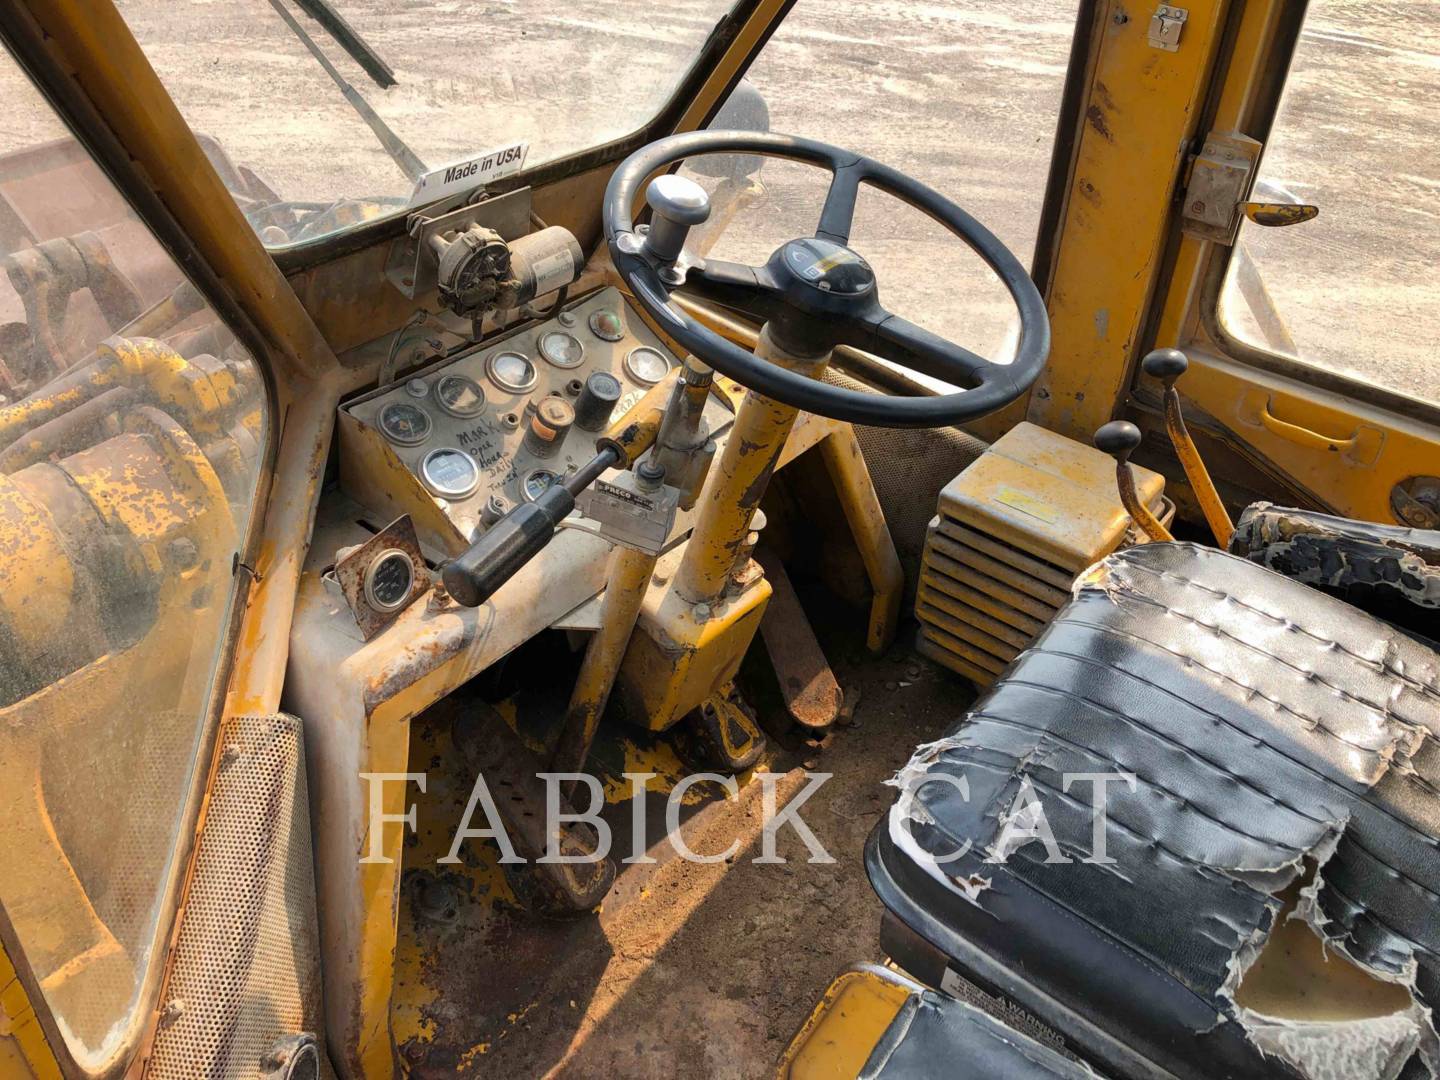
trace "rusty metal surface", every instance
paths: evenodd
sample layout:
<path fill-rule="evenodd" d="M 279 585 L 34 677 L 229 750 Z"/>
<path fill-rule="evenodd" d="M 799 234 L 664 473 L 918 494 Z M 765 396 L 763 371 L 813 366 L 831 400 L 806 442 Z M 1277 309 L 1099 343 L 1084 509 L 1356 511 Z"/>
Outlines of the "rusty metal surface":
<path fill-rule="evenodd" d="M 414 527 L 408 515 L 402 515 L 360 546 L 348 552 L 335 565 L 334 574 L 365 640 L 369 640 L 391 623 L 411 604 L 431 588 L 431 582 L 424 557 L 421 551 Z M 371 605 L 365 595 L 364 579 L 371 562 L 386 550 L 400 550 L 411 560 L 414 575 L 409 596 L 398 608 L 382 612 Z"/>
<path fill-rule="evenodd" d="M 761 638 L 774 668 L 787 711 L 797 724 L 810 729 L 825 729 L 836 719 L 843 695 L 783 565 L 771 550 L 761 546 L 755 553 L 772 588 L 772 595 L 760 625 Z"/>
<path fill-rule="evenodd" d="M 546 772 L 543 757 L 529 748 L 495 710 L 478 701 L 457 712 L 453 727 L 454 747 L 475 775 L 483 778 L 496 798 L 496 806 L 518 854 L 528 862 L 526 867 L 517 871 L 518 884 L 542 913 L 571 914 L 593 910 L 604 898 L 615 880 L 616 866 L 610 858 L 562 863 L 539 861 L 553 850 L 566 859 L 581 859 L 596 852 L 599 838 L 595 829 L 586 823 L 557 821 L 553 834 L 547 831 L 548 786 L 540 777 Z M 559 801 L 560 818 L 575 813 L 572 803 L 562 794 Z"/>

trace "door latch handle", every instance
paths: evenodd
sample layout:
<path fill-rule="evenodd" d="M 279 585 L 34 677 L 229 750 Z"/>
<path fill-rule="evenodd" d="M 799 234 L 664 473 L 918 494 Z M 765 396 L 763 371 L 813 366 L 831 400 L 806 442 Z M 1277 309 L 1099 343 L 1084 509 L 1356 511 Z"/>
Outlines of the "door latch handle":
<path fill-rule="evenodd" d="M 1319 213 L 1319 206 L 1312 204 L 1251 201 L 1240 203 L 1239 209 L 1248 220 L 1265 227 L 1284 227 L 1303 223 L 1315 219 Z"/>

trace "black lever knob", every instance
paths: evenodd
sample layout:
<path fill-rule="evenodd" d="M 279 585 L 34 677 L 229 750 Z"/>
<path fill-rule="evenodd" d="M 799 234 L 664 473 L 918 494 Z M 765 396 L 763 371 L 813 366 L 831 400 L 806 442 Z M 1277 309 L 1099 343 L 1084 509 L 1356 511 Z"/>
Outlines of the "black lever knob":
<path fill-rule="evenodd" d="M 1136 425 L 1128 421 L 1119 420 L 1107 423 L 1098 429 L 1093 437 L 1093 443 L 1096 448 L 1122 462 L 1126 462 L 1142 440 L 1142 433 Z"/>
<path fill-rule="evenodd" d="M 479 539 L 463 553 L 444 567 L 441 573 L 442 581 L 448 593 L 461 605 L 474 608 L 485 602 L 546 546 L 555 535 L 559 522 L 575 508 L 575 497 L 559 483 L 553 484 L 534 501 L 520 504 L 486 529 Z"/>
<path fill-rule="evenodd" d="M 1161 348 L 1150 351 L 1142 360 L 1142 369 L 1148 375 L 1162 381 L 1168 388 L 1188 370 L 1189 360 L 1181 350 L 1173 348 Z"/>
<path fill-rule="evenodd" d="M 519 504 L 488 527 L 468 549 L 442 569 L 441 576 L 446 591 L 462 606 L 475 607 L 485 602 L 546 546 L 555 535 L 560 522 L 575 509 L 575 496 L 621 459 L 614 447 L 606 447 L 584 466 L 554 483 L 533 501 Z"/>

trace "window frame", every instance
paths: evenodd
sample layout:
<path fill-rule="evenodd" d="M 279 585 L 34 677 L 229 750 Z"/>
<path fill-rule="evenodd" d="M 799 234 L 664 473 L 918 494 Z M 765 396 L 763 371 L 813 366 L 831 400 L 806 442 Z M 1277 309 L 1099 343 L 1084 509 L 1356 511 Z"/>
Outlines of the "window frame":
<path fill-rule="evenodd" d="M 1199 268 L 1200 287 L 1197 302 L 1198 323 L 1213 350 L 1243 365 L 1323 390 L 1434 427 L 1440 427 L 1440 405 L 1327 367 L 1303 358 L 1285 355 L 1240 338 L 1227 327 L 1221 305 L 1238 241 L 1235 245 L 1210 244 Z M 1268 146 L 1275 128 L 1308 12 L 1308 4 L 1282 5 L 1273 35 L 1266 44 L 1266 80 L 1256 89 L 1246 123 L 1240 126 L 1243 133 Z M 1256 177 L 1264 161 L 1264 148 L 1256 164 Z M 1228 72 L 1217 83 L 1216 97 L 1228 77 Z M 1213 118 L 1214 101 L 1208 111 Z"/>

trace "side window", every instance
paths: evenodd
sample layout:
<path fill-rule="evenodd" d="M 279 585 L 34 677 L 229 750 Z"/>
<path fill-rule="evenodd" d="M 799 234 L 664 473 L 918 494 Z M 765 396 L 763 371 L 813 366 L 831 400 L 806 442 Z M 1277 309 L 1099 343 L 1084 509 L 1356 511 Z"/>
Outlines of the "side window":
<path fill-rule="evenodd" d="M 1033 255 L 1077 9 L 1074 0 L 1042 8 L 985 0 L 965 4 L 920 6 L 864 0 L 799 0 L 711 126 L 759 128 L 817 139 L 865 154 L 915 177 L 970 211 L 1028 265 Z M 1012 358 L 1017 322 L 1012 303 L 995 275 L 965 245 L 921 213 L 873 189 L 862 188 L 850 244 L 876 268 L 883 303 L 893 311 L 1000 363 Z M 718 220 L 700 240 L 718 258 L 758 264 L 785 240 L 813 235 L 829 177 L 818 168 L 770 159 L 763 162 L 719 155 L 691 160 L 688 170 L 710 189 Z"/>
<path fill-rule="evenodd" d="M 1440 143 L 1435 134 L 1435 103 L 1440 90 L 1440 39 L 1413 4 L 1346 4 L 1336 0 L 1312 0 L 1297 48 L 1280 111 L 1265 149 L 1254 195 L 1255 200 L 1315 203 L 1321 211 L 1314 221 L 1286 228 L 1265 228 L 1245 221 L 1233 252 L 1219 312 L 1228 334 L 1265 351 L 1286 355 L 1415 397 L 1440 402 L 1440 311 L 1435 301 L 1435 277 L 1440 258 Z"/>
<path fill-rule="evenodd" d="M 64 1042 L 57 1049 L 87 1075 L 118 1075 L 118 1065 L 133 1053 L 155 988 L 185 840 L 193 826 L 197 770 L 233 602 L 232 561 L 247 535 L 267 430 L 261 371 L 5 51 L 0 53 L 0 385 L 0 834 L 0 911 L 30 969 Z"/>

